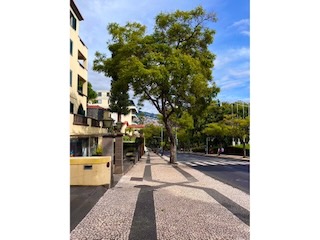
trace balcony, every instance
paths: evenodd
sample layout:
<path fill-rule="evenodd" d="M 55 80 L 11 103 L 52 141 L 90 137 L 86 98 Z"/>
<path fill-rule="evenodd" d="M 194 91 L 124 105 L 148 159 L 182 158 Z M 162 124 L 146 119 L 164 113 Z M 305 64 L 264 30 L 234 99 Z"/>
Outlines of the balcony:
<path fill-rule="evenodd" d="M 83 88 L 82 87 L 77 89 L 79 90 L 77 91 L 80 96 L 87 97 L 83 92 Z"/>
<path fill-rule="evenodd" d="M 86 70 L 86 69 L 80 61 L 78 59 L 78 62 L 81 68 Z"/>
<path fill-rule="evenodd" d="M 88 118 L 82 115 L 74 114 L 74 119 L 73 124 L 75 125 L 79 125 L 88 126 L 87 119 Z"/>
<path fill-rule="evenodd" d="M 100 121 L 99 121 L 95 119 L 91 119 L 91 126 L 94 127 L 100 127 Z"/>
<path fill-rule="evenodd" d="M 86 81 L 87 80 L 83 79 L 80 75 L 78 75 L 77 90 L 78 94 L 81 96 L 86 96 L 85 91 L 87 86 Z"/>
<path fill-rule="evenodd" d="M 101 121 L 87 117 L 83 115 L 75 114 L 70 114 L 70 136 L 95 136 L 107 134 L 111 131 L 110 130 L 106 128 L 102 127 L 102 125 Z"/>
<path fill-rule="evenodd" d="M 87 49 L 88 49 L 86 45 L 84 43 L 80 37 L 79 38 L 79 39 L 83 46 Z"/>

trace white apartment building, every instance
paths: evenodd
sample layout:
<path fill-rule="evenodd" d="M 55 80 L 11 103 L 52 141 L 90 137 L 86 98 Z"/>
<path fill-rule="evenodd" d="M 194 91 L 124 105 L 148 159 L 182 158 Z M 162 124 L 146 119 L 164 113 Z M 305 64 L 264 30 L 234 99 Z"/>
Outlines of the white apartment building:
<path fill-rule="evenodd" d="M 138 119 L 137 115 L 138 111 L 133 101 L 131 101 L 131 105 L 127 108 L 129 108 L 129 113 L 126 115 L 121 114 L 121 121 L 123 124 L 123 128 L 122 126 L 121 132 L 125 133 L 125 128 L 128 126 L 136 124 L 136 123 Z M 96 99 L 97 103 L 92 104 L 94 103 L 89 104 L 89 106 L 97 105 L 101 107 L 106 109 L 110 109 L 110 100 L 111 92 L 107 90 L 96 90 L 97 95 L 98 95 Z M 115 123 L 116 123 L 118 118 L 118 114 L 116 113 L 111 113 L 111 118 L 114 119 Z"/>

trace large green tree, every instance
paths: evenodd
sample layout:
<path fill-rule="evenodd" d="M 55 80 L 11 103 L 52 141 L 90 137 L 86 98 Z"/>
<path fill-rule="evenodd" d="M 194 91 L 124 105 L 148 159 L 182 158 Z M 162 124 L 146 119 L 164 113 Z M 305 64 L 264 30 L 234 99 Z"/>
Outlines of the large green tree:
<path fill-rule="evenodd" d="M 170 163 L 176 163 L 176 144 L 174 132 L 175 125 L 174 116 L 181 116 L 182 112 L 194 108 L 205 108 L 212 100 L 216 95 L 219 90 L 213 82 L 212 73 L 213 63 L 215 56 L 208 48 L 213 41 L 215 31 L 207 27 L 205 23 L 217 21 L 215 13 L 206 13 L 202 7 L 198 7 L 190 11 L 178 11 L 168 14 L 162 13 L 157 16 L 153 33 L 149 35 L 145 34 L 145 27 L 137 23 L 129 23 L 122 27 L 117 24 L 113 23 L 108 26 L 109 33 L 112 35 L 112 42 L 109 43 L 109 49 L 112 53 L 112 56 L 108 58 L 104 55 L 98 53 L 96 56 L 95 64 L 100 70 L 110 74 L 113 70 L 115 76 L 120 80 L 125 87 L 130 86 L 134 92 L 135 96 L 139 98 L 140 102 L 147 101 L 152 103 L 162 116 L 163 122 L 170 141 Z"/>
<path fill-rule="evenodd" d="M 250 137 L 250 118 L 248 115 L 248 117 L 241 119 L 236 119 L 232 120 L 232 125 L 230 133 L 231 133 L 230 136 L 232 136 L 240 138 L 243 145 L 243 157 L 246 157 L 246 153 L 245 146 L 247 142 L 248 144 Z"/>
<path fill-rule="evenodd" d="M 112 81 L 111 86 L 110 106 L 110 111 L 112 112 L 116 112 L 117 114 L 117 122 L 121 122 L 121 114 L 125 115 L 129 113 L 128 105 L 129 107 L 130 103 L 128 91 L 128 85 L 118 80 L 119 81 Z"/>
<path fill-rule="evenodd" d="M 112 41 L 108 43 L 108 48 L 111 53 L 111 57 L 107 59 L 106 55 L 96 51 L 94 61 L 93 70 L 103 74 L 107 77 L 111 77 L 111 87 L 110 108 L 111 112 L 116 112 L 118 116 L 117 122 L 121 122 L 121 114 L 125 115 L 129 113 L 128 106 L 130 106 L 129 93 L 128 95 L 129 87 L 129 83 L 127 79 L 120 78 L 121 63 L 124 59 L 129 57 L 134 53 L 134 49 L 130 47 L 137 44 L 137 40 L 141 40 L 142 37 L 145 31 L 145 27 L 137 23 L 128 23 L 126 26 L 122 27 L 116 23 L 112 23 L 108 25 L 107 29 L 112 36 Z"/>
<path fill-rule="evenodd" d="M 220 123 L 209 123 L 205 129 L 204 128 L 203 133 L 207 136 L 216 138 L 219 144 L 219 145 L 224 144 L 224 142 L 225 138 L 231 135 L 230 130 L 231 132 L 231 126 L 228 125 L 223 122 L 218 122 Z"/>

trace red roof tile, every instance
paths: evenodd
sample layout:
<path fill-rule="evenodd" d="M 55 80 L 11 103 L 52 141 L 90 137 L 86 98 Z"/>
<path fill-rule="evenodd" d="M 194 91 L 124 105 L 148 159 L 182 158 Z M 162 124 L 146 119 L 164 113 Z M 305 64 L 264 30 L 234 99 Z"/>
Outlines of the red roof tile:
<path fill-rule="evenodd" d="M 141 124 L 130 124 L 132 125 L 128 125 L 128 127 L 133 128 L 144 128 L 145 126 Z"/>
<path fill-rule="evenodd" d="M 96 109 L 102 109 L 107 110 L 107 109 L 102 107 L 98 105 L 87 105 L 87 108 Z"/>

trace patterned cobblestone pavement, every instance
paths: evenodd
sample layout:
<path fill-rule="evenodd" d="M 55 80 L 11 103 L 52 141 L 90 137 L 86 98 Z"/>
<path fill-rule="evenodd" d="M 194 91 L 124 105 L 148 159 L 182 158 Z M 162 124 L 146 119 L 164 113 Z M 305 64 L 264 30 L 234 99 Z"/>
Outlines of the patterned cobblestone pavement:
<path fill-rule="evenodd" d="M 211 178 L 184 164 L 169 165 L 166 157 L 162 158 L 154 153 L 150 152 L 145 154 L 137 164 L 126 174 L 121 178 L 117 185 L 105 192 L 104 194 L 91 210 L 73 230 L 70 235 L 70 240 L 109 239 L 135 239 L 144 240 L 163 239 L 167 240 L 182 239 L 220 239 L 226 240 L 231 239 L 240 240 L 249 239 L 250 233 L 249 218 L 250 212 L 249 195 L 237 189 Z"/>

